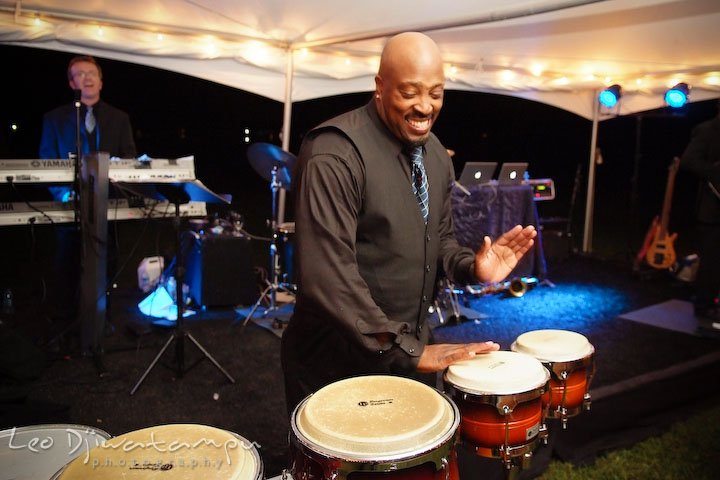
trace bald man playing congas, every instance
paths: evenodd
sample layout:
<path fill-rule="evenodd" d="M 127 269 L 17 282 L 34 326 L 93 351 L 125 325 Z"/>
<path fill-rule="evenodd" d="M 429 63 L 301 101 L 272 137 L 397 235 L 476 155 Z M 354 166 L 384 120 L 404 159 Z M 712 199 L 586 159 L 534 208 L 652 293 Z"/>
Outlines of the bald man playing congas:
<path fill-rule="evenodd" d="M 432 344 L 427 318 L 439 267 L 456 284 L 503 281 L 534 243 L 535 227 L 518 225 L 492 242 L 488 236 L 477 253 L 458 244 L 454 235 L 450 198 L 454 171 L 449 154 L 431 130 L 442 108 L 445 78 L 440 52 L 435 43 L 423 33 L 410 32 L 391 37 L 383 51 L 372 100 L 366 105 L 325 122 L 308 133 L 300 151 L 294 176 L 296 241 L 295 252 L 298 292 L 294 313 L 282 337 L 282 360 L 289 414 L 304 397 L 337 380 L 357 375 L 388 374 L 408 376 L 444 370 L 449 364 L 500 348 L 495 342 L 460 344 Z"/>

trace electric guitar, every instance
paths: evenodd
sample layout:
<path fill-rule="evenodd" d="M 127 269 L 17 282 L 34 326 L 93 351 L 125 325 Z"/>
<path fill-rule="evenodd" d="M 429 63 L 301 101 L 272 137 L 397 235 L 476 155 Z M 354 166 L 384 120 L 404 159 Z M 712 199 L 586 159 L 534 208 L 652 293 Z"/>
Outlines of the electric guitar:
<path fill-rule="evenodd" d="M 668 225 L 674 187 L 675 176 L 678 170 L 679 162 L 679 158 L 675 157 L 672 164 L 670 165 L 660 225 L 656 230 L 651 243 L 647 250 L 645 260 L 651 267 L 659 269 L 668 269 L 675 263 L 677 256 L 673 246 L 674 242 L 677 237 L 677 233 L 671 234 L 668 233 Z"/>
<path fill-rule="evenodd" d="M 659 228 L 660 220 L 660 216 L 655 216 L 652 221 L 651 225 L 646 233 L 642 248 L 638 252 L 633 263 L 633 271 L 638 271 L 656 235 Z"/>

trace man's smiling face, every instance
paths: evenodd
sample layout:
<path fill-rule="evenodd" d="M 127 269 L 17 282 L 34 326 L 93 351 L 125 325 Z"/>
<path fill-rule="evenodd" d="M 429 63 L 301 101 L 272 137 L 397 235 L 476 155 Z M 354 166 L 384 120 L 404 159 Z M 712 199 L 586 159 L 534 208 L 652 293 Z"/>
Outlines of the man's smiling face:
<path fill-rule="evenodd" d="M 380 117 L 393 134 L 405 144 L 411 146 L 423 145 L 427 141 L 432 127 L 443 105 L 444 75 L 442 62 L 434 44 L 430 45 L 422 38 L 408 37 L 387 48 L 381 66 L 380 71 L 376 77 L 376 99 L 377 109 Z"/>

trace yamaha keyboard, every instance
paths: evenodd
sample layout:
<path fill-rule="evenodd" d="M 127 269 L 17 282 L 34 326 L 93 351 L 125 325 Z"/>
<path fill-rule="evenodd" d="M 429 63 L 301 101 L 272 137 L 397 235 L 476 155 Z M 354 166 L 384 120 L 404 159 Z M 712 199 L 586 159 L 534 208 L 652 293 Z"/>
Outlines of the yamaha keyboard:
<path fill-rule="evenodd" d="M 32 207 L 24 202 L 0 202 L 0 225 L 26 225 L 31 223 L 38 224 L 61 223 L 72 223 L 75 219 L 75 213 L 73 203 L 69 202 L 40 201 L 31 203 Z M 175 217 L 175 205 L 171 202 L 146 199 L 142 201 L 140 206 L 132 205 L 126 199 L 108 199 L 107 213 L 109 221 L 128 220 L 150 218 Z M 190 202 L 180 205 L 180 216 L 189 217 L 201 217 L 207 215 L 206 202 Z"/>
<path fill-rule="evenodd" d="M 111 182 L 142 183 L 165 183 L 182 181 L 195 180 L 194 157 L 188 156 L 176 159 L 110 159 L 108 177 Z M 73 182 L 75 163 L 74 159 L 0 159 L 0 183 L 63 183 L 68 184 Z"/>

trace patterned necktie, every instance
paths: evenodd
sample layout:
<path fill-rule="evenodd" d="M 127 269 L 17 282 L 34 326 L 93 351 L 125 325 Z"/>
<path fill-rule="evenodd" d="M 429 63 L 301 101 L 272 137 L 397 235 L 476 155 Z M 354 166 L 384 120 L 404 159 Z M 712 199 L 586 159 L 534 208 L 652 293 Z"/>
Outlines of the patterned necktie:
<path fill-rule="evenodd" d="M 87 109 L 85 120 L 85 125 L 88 132 L 93 132 L 95 128 L 96 124 L 96 120 L 92 110 L 92 107 L 88 106 Z"/>
<path fill-rule="evenodd" d="M 423 149 L 422 145 L 414 148 L 411 152 L 412 167 L 411 170 L 413 182 L 412 183 L 413 192 L 417 199 L 421 212 L 426 224 L 428 217 L 428 206 L 429 202 L 428 187 L 426 172 L 424 166 L 422 154 Z"/>

